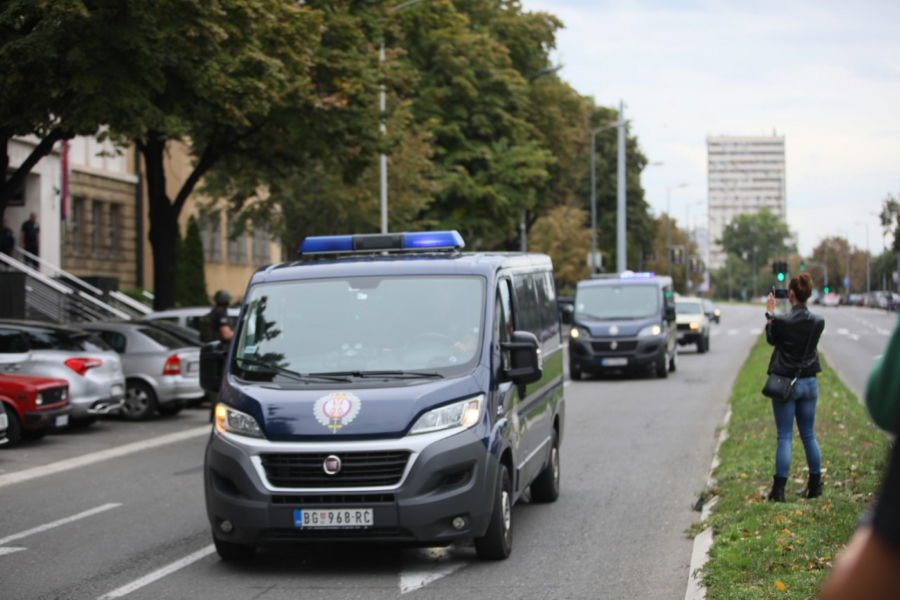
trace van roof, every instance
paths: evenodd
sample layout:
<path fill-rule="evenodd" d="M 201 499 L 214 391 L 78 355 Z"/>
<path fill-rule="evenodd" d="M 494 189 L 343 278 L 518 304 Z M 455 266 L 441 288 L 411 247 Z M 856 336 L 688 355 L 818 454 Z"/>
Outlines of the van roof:
<path fill-rule="evenodd" d="M 631 277 L 622 278 L 614 276 L 585 280 L 578 282 L 577 288 L 608 286 L 654 285 L 659 287 L 672 286 L 673 282 L 672 278 L 667 276 L 655 276 L 635 278 Z"/>
<path fill-rule="evenodd" d="M 382 254 L 378 253 L 345 255 L 338 257 L 324 257 L 313 259 L 303 259 L 271 265 L 258 270 L 251 279 L 250 285 L 267 282 L 363 276 L 422 275 L 478 275 L 489 276 L 501 269 L 522 270 L 552 270 L 552 262 L 548 255 L 533 253 L 416 253 Z"/>

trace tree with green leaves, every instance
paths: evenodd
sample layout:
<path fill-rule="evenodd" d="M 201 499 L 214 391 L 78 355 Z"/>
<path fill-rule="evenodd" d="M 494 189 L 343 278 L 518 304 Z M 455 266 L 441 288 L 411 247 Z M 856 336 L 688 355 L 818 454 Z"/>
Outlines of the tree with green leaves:
<path fill-rule="evenodd" d="M 108 125 L 130 129 L 143 121 L 154 109 L 150 100 L 150 93 L 165 86 L 164 75 L 147 45 L 154 34 L 145 24 L 145 14 L 155 11 L 148 3 L 138 0 L 53 0 L 9 0 L 0 7 L 0 116 L 0 174 L 0 219 L 13 194 L 23 186 L 27 175 L 60 141 L 79 135 L 107 134 L 101 127 Z M 10 169 L 10 145 L 14 137 L 31 135 L 38 140 L 26 158 L 14 169 Z M 173 2 L 153 3 L 167 6 Z"/>
<path fill-rule="evenodd" d="M 210 304 L 205 277 L 205 260 L 199 224 L 195 217 L 191 216 L 188 221 L 186 232 L 183 241 L 178 235 L 176 247 L 176 306 L 204 306 Z"/>
<path fill-rule="evenodd" d="M 529 236 L 529 250 L 544 253 L 550 256 L 553 262 L 555 279 L 559 288 L 573 288 L 580 281 L 587 278 L 590 272 L 586 259 L 591 247 L 590 229 L 577 226 L 585 221 L 586 215 L 583 209 L 573 204 L 556 206 L 534 223 Z"/>
<path fill-rule="evenodd" d="M 757 213 L 747 213 L 736 216 L 723 230 L 722 238 L 715 241 L 723 246 L 724 251 L 751 262 L 755 259 L 757 266 L 762 266 L 767 264 L 776 257 L 783 257 L 795 252 L 787 224 L 781 219 L 765 208 Z"/>

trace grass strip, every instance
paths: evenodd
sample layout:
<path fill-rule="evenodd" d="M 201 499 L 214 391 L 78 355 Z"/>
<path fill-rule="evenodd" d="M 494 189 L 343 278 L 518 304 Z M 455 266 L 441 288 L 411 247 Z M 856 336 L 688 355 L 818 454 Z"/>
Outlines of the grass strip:
<path fill-rule="evenodd" d="M 835 556 L 846 544 L 858 520 L 876 495 L 886 463 L 888 443 L 884 435 L 872 424 L 864 407 L 821 357 L 823 372 L 818 376 L 819 394 L 815 430 L 822 454 L 824 497 L 811 500 L 797 498 L 796 492 L 805 487 L 808 473 L 803 447 L 795 426 L 792 448 L 792 464 L 786 491 L 787 503 L 770 502 L 759 499 L 772 485 L 777 436 L 770 400 L 761 395 L 771 350 L 761 335 L 736 380 L 731 399 L 732 413 L 727 436 L 719 451 L 720 464 L 714 473 L 714 494 L 720 497 L 707 523 L 696 524 L 695 532 L 711 525 L 715 535 L 708 562 L 702 570 L 703 583 L 708 587 L 708 598 L 717 600 L 773 598 L 815 598 Z"/>

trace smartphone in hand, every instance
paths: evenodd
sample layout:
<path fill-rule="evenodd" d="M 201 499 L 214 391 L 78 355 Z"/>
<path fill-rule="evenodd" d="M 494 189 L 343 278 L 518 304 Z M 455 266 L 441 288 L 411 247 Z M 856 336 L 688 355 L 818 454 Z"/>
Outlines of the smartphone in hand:
<path fill-rule="evenodd" d="M 772 293 L 776 299 L 789 299 L 789 289 L 780 289 L 773 286 Z"/>

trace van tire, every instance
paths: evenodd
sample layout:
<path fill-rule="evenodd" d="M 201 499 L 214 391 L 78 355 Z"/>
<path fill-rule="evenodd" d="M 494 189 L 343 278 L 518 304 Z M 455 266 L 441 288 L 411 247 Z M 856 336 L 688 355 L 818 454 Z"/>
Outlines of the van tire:
<path fill-rule="evenodd" d="M 560 465 L 558 435 L 554 427 L 552 434 L 550 459 L 547 465 L 544 469 L 531 484 L 531 497 L 533 501 L 540 503 L 550 503 L 554 502 L 558 499 L 560 491 Z"/>
<path fill-rule="evenodd" d="M 574 364 L 570 362 L 569 369 L 570 379 L 574 381 L 578 381 L 583 379 L 582 371 L 577 368 Z"/>
<path fill-rule="evenodd" d="M 222 541 L 213 535 L 215 548 L 221 560 L 228 562 L 234 562 L 251 559 L 256 554 L 256 547 L 232 542 Z"/>
<path fill-rule="evenodd" d="M 655 369 L 656 374 L 657 378 L 664 379 L 668 377 L 669 367 L 669 362 L 668 355 L 665 348 L 664 348 L 662 353 L 656 362 Z"/>
<path fill-rule="evenodd" d="M 504 560 L 510 556 L 512 548 L 512 505 L 513 499 L 510 475 L 506 465 L 498 464 L 497 485 L 494 500 L 494 505 L 490 522 L 484 536 L 474 539 L 474 544 L 478 557 L 483 560 Z"/>

